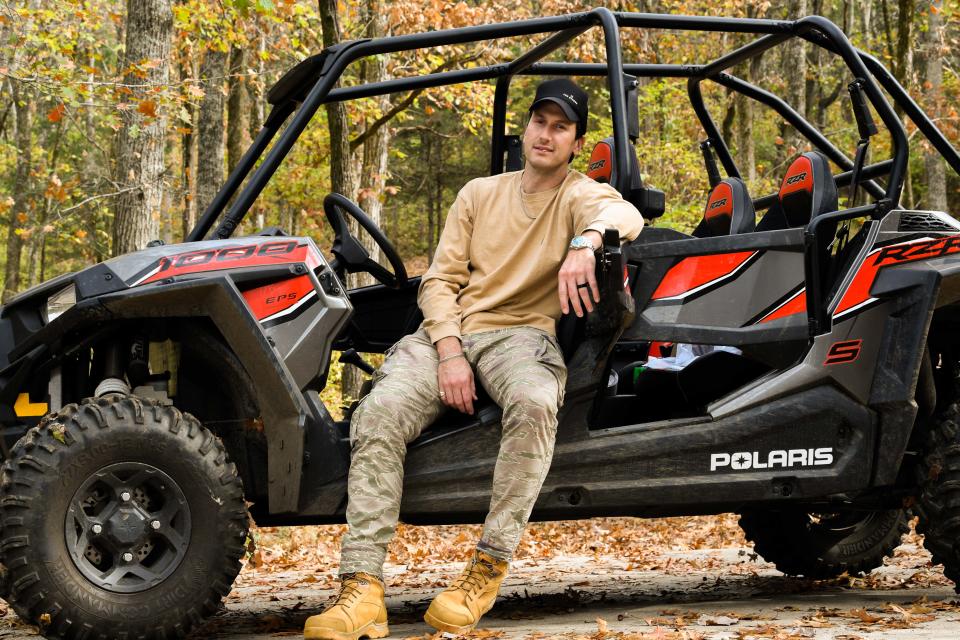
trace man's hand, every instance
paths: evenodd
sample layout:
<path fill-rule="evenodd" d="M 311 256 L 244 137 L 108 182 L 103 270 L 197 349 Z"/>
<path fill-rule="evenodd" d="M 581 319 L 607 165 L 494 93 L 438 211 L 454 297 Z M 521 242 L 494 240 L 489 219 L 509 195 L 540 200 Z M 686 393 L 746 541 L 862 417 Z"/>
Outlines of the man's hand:
<path fill-rule="evenodd" d="M 441 399 L 446 405 L 468 414 L 473 414 L 473 401 L 478 399 L 475 392 L 474 374 L 470 365 L 462 354 L 462 349 L 459 339 L 453 336 L 439 340 L 436 345 L 440 361 L 438 368 L 438 383 L 440 391 Z"/>
<path fill-rule="evenodd" d="M 564 314 L 569 313 L 571 307 L 576 315 L 581 318 L 584 314 L 584 307 L 588 313 L 594 310 L 593 303 L 601 300 L 595 275 L 596 261 L 593 250 L 585 249 L 570 249 L 559 271 L 558 286 L 561 308 Z M 602 243 L 602 237 L 597 231 L 588 230 L 583 235 L 591 240 L 597 249 Z"/>

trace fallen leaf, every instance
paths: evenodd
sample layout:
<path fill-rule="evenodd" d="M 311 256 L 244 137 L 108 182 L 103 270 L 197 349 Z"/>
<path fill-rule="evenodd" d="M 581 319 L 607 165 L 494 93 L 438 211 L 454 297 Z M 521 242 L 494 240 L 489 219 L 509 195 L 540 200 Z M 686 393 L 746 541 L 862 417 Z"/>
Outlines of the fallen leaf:
<path fill-rule="evenodd" d="M 728 626 L 733 625 L 739 622 L 739 619 L 734 617 L 719 615 L 716 616 L 702 615 L 697 619 L 696 624 L 700 626 Z"/>

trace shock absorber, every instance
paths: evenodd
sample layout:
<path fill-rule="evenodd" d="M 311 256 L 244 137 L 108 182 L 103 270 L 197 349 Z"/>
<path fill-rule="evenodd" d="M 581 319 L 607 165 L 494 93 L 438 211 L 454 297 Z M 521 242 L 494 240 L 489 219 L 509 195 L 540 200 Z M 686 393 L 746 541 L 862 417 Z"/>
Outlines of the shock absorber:
<path fill-rule="evenodd" d="M 128 395 L 131 389 L 124 378 L 124 351 L 120 343 L 112 342 L 104 346 L 104 379 L 98 384 L 94 396 L 99 397 L 109 393 L 117 393 Z"/>

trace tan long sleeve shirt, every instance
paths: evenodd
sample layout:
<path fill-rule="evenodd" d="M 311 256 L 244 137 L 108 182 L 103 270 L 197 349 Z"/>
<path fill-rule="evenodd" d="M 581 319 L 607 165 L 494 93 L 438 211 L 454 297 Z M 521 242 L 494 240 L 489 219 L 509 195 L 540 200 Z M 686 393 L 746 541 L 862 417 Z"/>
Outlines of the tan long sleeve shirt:
<path fill-rule="evenodd" d="M 577 171 L 571 171 L 556 189 L 531 194 L 521 193 L 520 184 L 521 172 L 513 172 L 472 180 L 462 188 L 450 210 L 431 266 L 422 279 L 418 294 L 418 302 L 424 316 L 423 326 L 434 343 L 443 338 L 517 326 L 531 326 L 554 334 L 561 310 L 558 292 L 558 274 L 572 237 L 591 229 L 604 233 L 605 228 L 616 228 L 624 240 L 635 240 L 643 225 L 642 215 L 610 185 L 598 183 Z"/>

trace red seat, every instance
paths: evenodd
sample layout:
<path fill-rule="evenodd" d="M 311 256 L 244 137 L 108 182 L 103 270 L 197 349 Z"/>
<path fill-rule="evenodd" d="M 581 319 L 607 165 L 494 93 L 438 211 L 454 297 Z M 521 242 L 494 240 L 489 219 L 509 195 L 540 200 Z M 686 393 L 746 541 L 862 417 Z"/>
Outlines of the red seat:
<path fill-rule="evenodd" d="M 744 183 L 741 179 L 734 177 L 729 177 L 718 183 L 711 191 L 706 203 L 702 220 L 693 232 L 693 236 L 701 238 L 712 237 L 752 232 L 755 227 L 755 210 Z"/>
<path fill-rule="evenodd" d="M 789 167 L 781 183 L 777 201 L 762 218 L 755 230 L 762 231 L 806 226 L 813 217 L 838 210 L 838 191 L 830 169 L 828 159 L 820 152 L 812 151 L 801 154 Z"/>

